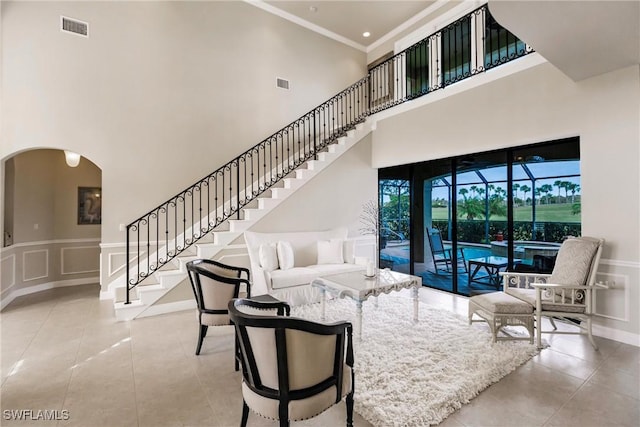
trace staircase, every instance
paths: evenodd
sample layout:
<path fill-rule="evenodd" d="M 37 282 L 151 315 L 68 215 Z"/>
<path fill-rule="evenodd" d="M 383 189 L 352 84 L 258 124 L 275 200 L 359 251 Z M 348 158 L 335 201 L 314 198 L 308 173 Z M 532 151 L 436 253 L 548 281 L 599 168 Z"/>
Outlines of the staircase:
<path fill-rule="evenodd" d="M 248 229 L 372 130 L 367 118 L 376 113 L 428 94 L 531 53 L 532 49 L 499 25 L 491 16 L 486 6 L 482 6 L 371 69 L 365 77 L 170 199 L 126 226 L 126 265 L 122 275 L 109 284 L 109 291 L 114 296 L 116 317 L 122 321 L 144 316 L 145 311 L 169 291 L 187 278 L 186 263 L 196 258 L 211 258 L 242 235 Z M 455 47 L 469 41 L 474 47 L 475 55 L 461 64 Z M 474 27 L 476 31 L 462 31 Z"/>
<path fill-rule="evenodd" d="M 213 231 L 176 257 L 161 270 L 155 272 L 149 277 L 131 290 L 130 303 L 126 304 L 126 288 L 124 275 L 111 284 L 115 299 L 115 312 L 118 320 L 129 320 L 145 316 L 146 310 L 173 288 L 188 279 L 186 265 L 189 261 L 201 258 L 211 259 L 220 251 L 240 237 L 244 231 L 249 229 L 280 204 L 336 160 L 369 133 L 371 129 L 368 124 L 360 123 L 353 129 L 346 132 L 344 136 L 338 137 L 333 144 L 327 145 L 325 151 L 317 153 L 317 159 L 308 160 L 289 175 L 281 180 L 279 185 L 271 188 L 242 209 L 242 219 L 228 219 Z"/>

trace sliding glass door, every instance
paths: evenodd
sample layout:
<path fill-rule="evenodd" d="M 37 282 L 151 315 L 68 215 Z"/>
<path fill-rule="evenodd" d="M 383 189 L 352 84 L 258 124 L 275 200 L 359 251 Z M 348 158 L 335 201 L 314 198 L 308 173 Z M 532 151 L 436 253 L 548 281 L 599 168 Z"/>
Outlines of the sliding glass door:
<path fill-rule="evenodd" d="M 500 272 L 509 269 L 545 272 L 551 269 L 561 241 L 568 236 L 580 235 L 580 200 L 579 143 L 577 137 L 567 140 L 424 162 L 380 170 L 381 242 L 381 263 L 388 262 L 392 269 L 421 276 L 424 285 L 464 295 L 501 290 Z"/>

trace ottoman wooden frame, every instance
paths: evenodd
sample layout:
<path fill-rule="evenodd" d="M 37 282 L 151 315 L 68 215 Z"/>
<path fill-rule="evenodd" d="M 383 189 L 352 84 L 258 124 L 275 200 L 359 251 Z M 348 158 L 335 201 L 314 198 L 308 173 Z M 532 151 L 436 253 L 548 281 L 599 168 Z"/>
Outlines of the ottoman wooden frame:
<path fill-rule="evenodd" d="M 494 292 L 474 296 L 469 299 L 469 305 L 468 312 L 469 324 L 476 322 L 486 321 L 490 327 L 493 337 L 493 341 L 504 340 L 528 340 L 532 345 L 534 340 L 534 307 L 527 303 L 503 292 Z M 521 337 L 512 335 L 502 328 L 506 326 L 524 326 L 529 333 L 529 337 Z M 474 313 L 481 319 L 473 319 Z M 506 336 L 497 336 L 500 331 Z"/>

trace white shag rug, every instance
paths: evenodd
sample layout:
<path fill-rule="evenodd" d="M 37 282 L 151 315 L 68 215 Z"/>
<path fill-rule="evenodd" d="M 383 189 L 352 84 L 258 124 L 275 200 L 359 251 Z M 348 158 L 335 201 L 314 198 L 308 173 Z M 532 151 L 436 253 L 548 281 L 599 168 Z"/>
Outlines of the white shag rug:
<path fill-rule="evenodd" d="M 375 426 L 426 426 L 438 424 L 493 383 L 498 381 L 537 353 L 537 347 L 526 341 L 500 341 L 494 344 L 488 327 L 484 322 L 468 325 L 468 321 L 451 312 L 420 303 L 418 324 L 413 323 L 413 300 L 392 294 L 380 296 L 378 309 L 371 298 L 363 304 L 362 342 L 357 342 L 354 330 L 355 356 L 355 411 Z M 348 320 L 355 324 L 356 303 L 349 298 L 329 301 L 326 306 L 326 322 Z M 320 303 L 293 307 L 290 315 L 320 322 Z"/>

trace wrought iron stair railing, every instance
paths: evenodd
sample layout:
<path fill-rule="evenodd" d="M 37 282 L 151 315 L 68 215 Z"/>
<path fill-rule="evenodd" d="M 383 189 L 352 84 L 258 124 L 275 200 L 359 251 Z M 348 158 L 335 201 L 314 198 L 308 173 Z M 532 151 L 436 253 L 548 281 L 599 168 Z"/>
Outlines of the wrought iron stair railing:
<path fill-rule="evenodd" d="M 131 303 L 130 291 L 148 277 L 235 215 L 239 220 L 241 210 L 294 171 L 371 115 L 424 95 L 525 55 L 534 51 L 502 27 L 493 19 L 485 5 L 464 16 L 371 69 L 366 76 L 189 187 L 130 223 L 126 228 L 126 304 Z"/>

